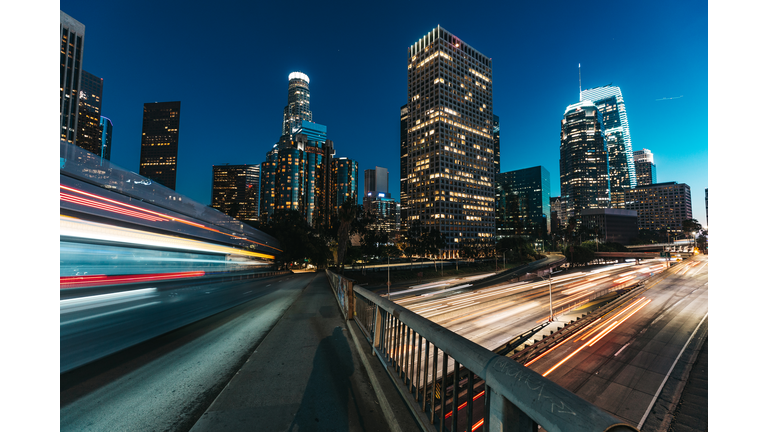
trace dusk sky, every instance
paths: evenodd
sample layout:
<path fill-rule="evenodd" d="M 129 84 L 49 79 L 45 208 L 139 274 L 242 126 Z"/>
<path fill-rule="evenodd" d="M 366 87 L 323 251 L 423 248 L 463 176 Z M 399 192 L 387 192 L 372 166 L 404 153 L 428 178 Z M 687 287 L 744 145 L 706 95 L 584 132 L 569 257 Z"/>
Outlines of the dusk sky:
<path fill-rule="evenodd" d="M 212 164 L 259 164 L 280 136 L 283 108 L 287 104 L 288 74 L 297 70 L 309 75 L 313 120 L 328 127 L 328 138 L 334 141 L 337 155 L 358 161 L 361 196 L 364 170 L 380 166 L 390 171 L 390 193 L 399 201 L 399 109 L 407 100 L 407 48 L 438 24 L 493 60 L 494 112 L 501 120 L 501 172 L 541 165 L 551 173 L 551 196 L 559 196 L 559 124 L 568 105 L 579 101 L 579 62 L 583 89 L 611 84 L 622 88 L 634 150 L 646 148 L 654 152 L 658 182 L 676 181 L 690 185 L 694 217 L 706 226 L 704 191 L 708 186 L 708 2 L 506 2 L 382 2 L 371 5 L 355 2 L 212 3 L 208 2 L 107 2 L 63 0 L 60 9 L 85 25 L 84 70 L 104 79 L 102 114 L 114 122 L 112 162 L 138 173 L 143 103 L 181 100 L 177 191 L 206 205 L 211 203 Z"/>

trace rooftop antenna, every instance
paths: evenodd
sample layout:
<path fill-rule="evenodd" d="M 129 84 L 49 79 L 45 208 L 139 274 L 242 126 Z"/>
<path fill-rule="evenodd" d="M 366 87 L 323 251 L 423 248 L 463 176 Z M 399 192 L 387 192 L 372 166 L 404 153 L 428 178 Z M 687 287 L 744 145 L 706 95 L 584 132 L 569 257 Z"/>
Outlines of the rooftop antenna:
<path fill-rule="evenodd" d="M 579 62 L 579 64 L 579 99 L 580 103 L 582 100 L 582 96 L 581 81 L 580 64 Z"/>

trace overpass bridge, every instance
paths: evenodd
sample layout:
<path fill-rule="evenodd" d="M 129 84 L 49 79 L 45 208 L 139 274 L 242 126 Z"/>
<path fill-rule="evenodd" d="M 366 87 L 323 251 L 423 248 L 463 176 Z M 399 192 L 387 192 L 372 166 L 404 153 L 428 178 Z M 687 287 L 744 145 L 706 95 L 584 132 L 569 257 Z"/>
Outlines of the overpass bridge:
<path fill-rule="evenodd" d="M 398 412 L 399 395 L 407 395 L 414 422 L 399 422 L 400 430 L 456 430 L 532 431 L 537 424 L 549 431 L 626 431 L 637 430 L 508 358 L 498 355 L 330 272 L 325 283 L 320 275 L 295 275 L 275 270 L 274 262 L 281 252 L 279 243 L 272 237 L 62 141 L 60 172 L 60 316 L 61 430 L 78 430 L 86 427 L 183 430 L 225 430 L 247 421 L 279 428 L 331 426 L 351 430 L 365 429 L 372 421 L 387 425 Z M 351 334 L 344 334 L 335 317 L 356 325 L 370 344 L 364 351 Z M 390 384 L 379 381 L 375 396 L 367 393 L 368 379 L 384 372 L 395 378 Z M 362 368 L 368 350 L 380 360 Z M 323 302 L 333 297 L 339 306 L 335 311 Z M 267 398 L 254 402 L 254 387 Z M 376 396 L 389 410 L 370 402 Z M 551 266 L 559 265 L 559 258 L 549 258 Z M 272 371 L 266 381 L 262 370 Z"/>

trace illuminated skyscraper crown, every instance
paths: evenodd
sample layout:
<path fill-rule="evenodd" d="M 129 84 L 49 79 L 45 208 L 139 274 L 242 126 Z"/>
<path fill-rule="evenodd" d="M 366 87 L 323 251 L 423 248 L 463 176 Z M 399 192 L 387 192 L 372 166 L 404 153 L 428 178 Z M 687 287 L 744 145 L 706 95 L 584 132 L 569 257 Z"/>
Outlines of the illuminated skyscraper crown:
<path fill-rule="evenodd" d="M 302 120 L 312 122 L 312 113 L 309 108 L 310 100 L 309 83 L 309 79 L 306 74 L 299 72 L 294 72 L 289 75 L 289 81 L 288 104 L 284 109 L 284 117 L 282 131 L 282 135 L 291 134 L 295 133 L 301 126 Z"/>

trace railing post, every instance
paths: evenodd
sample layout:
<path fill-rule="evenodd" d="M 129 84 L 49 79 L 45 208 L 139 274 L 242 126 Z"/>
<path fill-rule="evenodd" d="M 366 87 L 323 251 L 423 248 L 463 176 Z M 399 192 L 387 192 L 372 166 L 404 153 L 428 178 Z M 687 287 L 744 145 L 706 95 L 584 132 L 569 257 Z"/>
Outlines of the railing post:
<path fill-rule="evenodd" d="M 373 332 L 372 355 L 375 355 L 375 351 L 377 348 L 381 351 L 383 351 L 382 346 L 382 338 L 383 334 L 382 325 L 382 312 L 379 306 L 374 305 L 374 313 Z"/>
<path fill-rule="evenodd" d="M 514 405 L 503 396 L 491 388 L 492 395 L 490 400 L 489 419 L 489 431 L 512 432 L 534 432 L 538 429 L 538 425 L 520 409 Z"/>
<path fill-rule="evenodd" d="M 346 286 L 341 289 L 345 289 L 345 293 L 347 301 L 346 319 L 350 320 L 354 319 L 355 313 L 355 295 L 353 290 L 354 284 L 353 280 L 346 279 L 341 282 L 346 282 Z"/>

